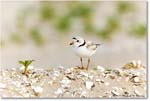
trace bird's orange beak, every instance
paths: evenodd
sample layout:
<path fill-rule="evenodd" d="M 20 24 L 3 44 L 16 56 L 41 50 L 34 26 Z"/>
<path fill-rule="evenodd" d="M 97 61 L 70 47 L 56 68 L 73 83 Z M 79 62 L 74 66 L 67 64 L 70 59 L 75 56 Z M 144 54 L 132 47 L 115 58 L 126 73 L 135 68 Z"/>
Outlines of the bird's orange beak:
<path fill-rule="evenodd" d="M 73 41 L 69 43 L 69 45 L 73 45 L 75 43 Z"/>

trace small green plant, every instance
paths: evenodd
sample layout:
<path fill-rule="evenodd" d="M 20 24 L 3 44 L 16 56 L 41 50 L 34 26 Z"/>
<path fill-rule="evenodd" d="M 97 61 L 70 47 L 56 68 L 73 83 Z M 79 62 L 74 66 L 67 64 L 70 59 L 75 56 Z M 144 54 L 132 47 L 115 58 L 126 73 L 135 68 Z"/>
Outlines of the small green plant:
<path fill-rule="evenodd" d="M 27 71 L 29 66 L 34 60 L 26 60 L 24 61 L 19 61 L 19 63 L 23 65 L 25 68 L 23 74 L 27 74 L 29 72 Z"/>

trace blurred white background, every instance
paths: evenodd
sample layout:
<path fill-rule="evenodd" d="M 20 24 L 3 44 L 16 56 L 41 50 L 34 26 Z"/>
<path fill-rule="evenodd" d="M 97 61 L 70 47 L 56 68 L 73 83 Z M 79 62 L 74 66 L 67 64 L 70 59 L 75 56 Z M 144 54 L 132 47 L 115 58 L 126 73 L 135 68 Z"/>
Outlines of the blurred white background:
<path fill-rule="evenodd" d="M 1 68 L 9 68 L 21 66 L 18 64 L 18 60 L 31 59 L 35 60 L 34 67 L 38 68 L 59 67 L 57 66 L 62 65 L 67 68 L 73 66 L 81 65 L 78 57 L 76 57 L 68 43 L 72 40 L 70 39 L 75 36 L 80 36 L 86 39 L 86 40 L 90 40 L 98 43 L 102 43 L 103 45 L 99 47 L 97 52 L 92 58 L 92 66 L 94 67 L 100 65 L 107 68 L 110 67 L 114 67 L 114 68 L 123 66 L 124 64 L 133 60 L 141 60 L 144 65 L 146 65 L 146 35 L 144 36 L 137 37 L 133 34 L 131 34 L 135 32 L 129 31 L 133 26 L 133 30 L 136 25 L 143 24 L 146 26 L 146 2 L 142 1 L 136 2 L 129 2 L 130 6 L 134 8 L 127 12 L 118 14 L 114 14 L 117 12 L 118 2 L 95 2 L 97 3 L 92 2 L 90 7 L 95 9 L 92 12 L 92 22 L 95 28 L 100 29 L 108 29 L 107 23 L 108 17 L 113 15 L 117 20 L 120 24 L 116 31 L 111 32 L 109 33 L 114 33 L 111 37 L 107 39 L 103 38 L 101 34 L 97 35 L 95 31 L 88 31 L 88 34 L 83 30 L 85 26 L 81 20 L 82 19 L 75 18 L 71 24 L 71 30 L 62 32 L 54 28 L 53 24 L 48 24 L 53 22 L 55 17 L 52 19 L 41 20 L 39 17 L 38 12 L 40 12 L 40 6 L 49 4 L 48 2 L 42 3 L 33 1 L 23 2 L 6 2 L 2 1 L 1 4 L 1 16 L 0 14 L 1 22 L 1 30 L 0 28 L 1 36 L 1 55 L 0 53 L 1 61 Z M 30 35 L 30 29 L 35 28 L 35 26 L 43 37 L 44 35 L 44 45 L 40 46 L 36 45 L 36 44 Z M 52 7 L 58 11 L 55 12 L 59 14 L 65 16 L 68 9 L 61 9 L 71 4 L 64 2 L 54 2 L 47 7 Z M 15 32 L 18 35 L 20 35 L 21 39 L 12 36 Z M 79 5 L 75 3 L 77 2 L 73 2 L 72 5 Z M 22 19 L 17 16 L 21 16 L 24 15 Z M 86 3 L 84 1 L 81 5 Z M 146 34 L 145 32 L 141 34 Z M 20 41 L 13 41 L 18 40 Z"/>

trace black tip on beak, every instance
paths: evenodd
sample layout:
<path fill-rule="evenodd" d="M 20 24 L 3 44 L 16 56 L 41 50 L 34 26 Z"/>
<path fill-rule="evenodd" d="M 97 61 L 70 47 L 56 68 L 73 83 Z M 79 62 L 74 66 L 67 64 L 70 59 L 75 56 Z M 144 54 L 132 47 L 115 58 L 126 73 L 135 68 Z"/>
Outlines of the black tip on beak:
<path fill-rule="evenodd" d="M 69 45 L 73 45 L 74 43 L 75 42 L 71 42 L 70 44 L 69 42 Z"/>

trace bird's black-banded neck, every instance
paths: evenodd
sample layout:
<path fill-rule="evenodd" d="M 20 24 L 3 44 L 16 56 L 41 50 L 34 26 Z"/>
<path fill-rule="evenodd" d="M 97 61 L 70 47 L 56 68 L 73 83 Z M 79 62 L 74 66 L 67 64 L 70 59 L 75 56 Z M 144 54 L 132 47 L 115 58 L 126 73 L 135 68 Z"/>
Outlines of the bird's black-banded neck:
<path fill-rule="evenodd" d="M 79 47 L 83 46 L 87 43 L 86 42 L 84 39 L 84 43 L 78 46 Z"/>

